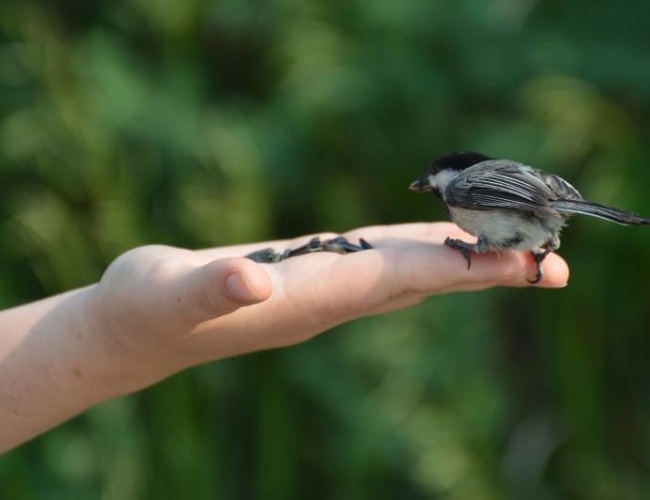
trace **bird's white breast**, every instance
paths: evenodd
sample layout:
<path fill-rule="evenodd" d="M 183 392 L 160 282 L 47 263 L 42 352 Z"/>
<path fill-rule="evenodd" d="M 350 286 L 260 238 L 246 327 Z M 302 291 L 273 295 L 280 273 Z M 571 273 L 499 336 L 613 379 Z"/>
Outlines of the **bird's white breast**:
<path fill-rule="evenodd" d="M 539 218 L 522 216 L 519 212 L 512 210 L 502 210 L 498 209 L 486 210 L 475 210 L 456 207 L 451 207 L 450 212 L 452 220 L 463 230 L 485 241 L 489 246 L 488 250 L 498 250 L 507 249 L 528 251 L 538 249 L 552 239 L 554 234 L 559 232 L 564 223 L 561 218 L 550 218 L 545 222 L 554 227 L 545 226 Z"/>

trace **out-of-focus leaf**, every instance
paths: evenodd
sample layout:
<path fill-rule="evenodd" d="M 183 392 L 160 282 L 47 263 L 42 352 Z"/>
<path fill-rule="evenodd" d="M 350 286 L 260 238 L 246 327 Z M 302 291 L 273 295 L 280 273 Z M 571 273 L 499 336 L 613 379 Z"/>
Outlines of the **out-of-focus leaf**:
<path fill-rule="evenodd" d="M 647 129 L 650 106 L 647 22 L 650 4 L 639 2 L 434 1 L 422 0 L 365 2 L 190 0 L 185 2 L 30 0 L 0 3 L 0 306 L 5 307 L 94 282 L 117 254 L 149 242 L 201 248 L 359 226 L 445 218 L 443 207 L 406 189 L 434 157 L 451 150 L 476 150 L 517 160 L 562 174 L 592 200 L 650 215 Z M 303 345 L 194 368 L 145 391 L 97 407 L 6 455 L 0 462 L 0 497 L 14 500 L 103 498 L 108 499 L 365 499 L 643 499 L 650 490 L 649 320 L 646 289 L 650 234 L 643 228 L 626 228 L 577 218 L 564 233 L 562 251 L 572 267 L 571 285 L 563 291 L 507 290 L 433 297 L 414 309 L 348 324 Z"/>

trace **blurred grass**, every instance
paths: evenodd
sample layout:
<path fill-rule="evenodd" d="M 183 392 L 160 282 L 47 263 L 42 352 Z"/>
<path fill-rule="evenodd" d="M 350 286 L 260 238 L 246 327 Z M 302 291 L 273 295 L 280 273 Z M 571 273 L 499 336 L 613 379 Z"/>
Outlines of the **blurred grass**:
<path fill-rule="evenodd" d="M 343 231 L 356 226 L 444 218 L 443 209 L 405 189 L 433 158 L 450 150 L 473 149 L 530 163 L 562 174 L 592 199 L 648 214 L 650 69 L 646 27 L 650 5 L 642 2 L 537 2 L 533 0 L 364 2 L 190 0 L 183 2 L 31 0 L 0 3 L 0 307 L 10 306 L 92 282 L 118 253 L 137 245 L 156 242 L 189 247 L 230 244 L 325 230 Z M 409 311 L 358 321 L 297 347 L 229 360 L 190 370 L 138 394 L 105 403 L 0 459 L 0 497 L 11 499 L 321 498 L 352 499 L 643 499 L 650 490 L 650 387 L 647 292 L 650 233 L 577 219 L 566 232 L 562 252 L 572 266 L 572 282 L 565 291 L 505 290 L 433 298 Z"/>

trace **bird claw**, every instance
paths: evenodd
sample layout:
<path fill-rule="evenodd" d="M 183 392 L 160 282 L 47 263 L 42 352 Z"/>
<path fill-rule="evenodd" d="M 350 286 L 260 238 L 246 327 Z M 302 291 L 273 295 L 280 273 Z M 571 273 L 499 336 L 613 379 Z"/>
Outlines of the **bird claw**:
<path fill-rule="evenodd" d="M 447 237 L 444 243 L 444 245 L 459 251 L 467 261 L 467 269 L 469 270 L 471 266 L 471 260 L 470 251 L 481 253 L 484 253 L 484 245 L 481 244 L 481 239 L 476 245 L 468 243 L 458 239 L 454 239 Z M 547 256 L 551 251 L 550 249 L 543 249 L 545 250 L 530 251 L 530 253 L 536 266 L 536 275 L 534 280 L 526 280 L 531 284 L 537 284 L 543 279 L 544 275 L 542 263 Z"/>
<path fill-rule="evenodd" d="M 453 239 L 448 236 L 444 242 L 444 245 L 459 251 L 463 256 L 467 262 L 467 269 L 469 270 L 471 267 L 471 257 L 469 251 L 474 249 L 474 245 L 464 242 L 458 239 Z"/>
<path fill-rule="evenodd" d="M 350 242 L 343 236 L 339 236 L 322 242 L 319 237 L 314 237 L 306 244 L 294 249 L 287 249 L 281 253 L 277 252 L 272 248 L 268 248 L 247 254 L 246 257 L 256 262 L 265 263 L 275 263 L 286 259 L 292 257 L 318 252 L 331 252 L 343 255 L 373 248 L 367 241 L 362 238 L 359 239 L 359 246 Z"/>
<path fill-rule="evenodd" d="M 550 252 L 552 250 L 546 249 L 542 251 L 530 251 L 530 253 L 536 266 L 536 276 L 534 280 L 526 280 L 531 284 L 536 284 L 540 282 L 543 278 L 544 274 L 542 266 L 543 261 Z"/>

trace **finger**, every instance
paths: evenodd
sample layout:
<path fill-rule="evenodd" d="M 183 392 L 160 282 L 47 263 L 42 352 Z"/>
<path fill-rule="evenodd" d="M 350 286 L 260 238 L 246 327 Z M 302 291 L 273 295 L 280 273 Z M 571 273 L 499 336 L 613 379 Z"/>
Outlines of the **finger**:
<path fill-rule="evenodd" d="M 480 290 L 496 286 L 512 286 L 519 287 L 532 286 L 527 280 L 534 276 L 534 266 L 522 252 L 505 252 L 501 254 L 472 255 L 472 264 L 469 270 L 463 257 L 457 252 L 441 245 L 418 244 L 405 248 L 390 248 L 371 250 L 343 256 L 330 256 L 336 260 L 328 276 L 329 284 L 337 293 L 328 304 L 328 311 L 340 311 L 346 316 L 366 315 L 391 310 L 395 305 L 405 307 L 416 303 L 429 295 L 460 291 Z M 565 286 L 568 280 L 568 266 L 558 255 L 549 255 L 544 264 L 545 278 L 535 286 L 554 288 Z"/>
<path fill-rule="evenodd" d="M 534 284 L 530 282 L 536 277 L 536 266 L 526 254 L 519 252 L 508 252 L 501 255 L 491 254 L 472 256 L 472 266 L 465 276 L 459 274 L 454 282 L 449 283 L 440 293 L 445 293 L 467 291 L 478 291 L 497 286 L 518 287 L 562 288 L 568 285 L 569 271 L 568 265 L 562 258 L 555 254 L 550 254 L 543 263 L 544 277 L 539 283 Z M 456 270 L 460 265 L 462 270 L 466 270 L 466 261 L 456 262 Z"/>
<path fill-rule="evenodd" d="M 246 258 L 227 258 L 211 261 L 192 270 L 178 283 L 173 298 L 181 307 L 185 307 L 186 319 L 193 323 L 198 323 L 231 313 L 242 307 L 265 301 L 270 297 L 272 290 L 272 284 L 270 278 L 261 266 Z"/>
<path fill-rule="evenodd" d="M 408 256 L 395 258 L 395 270 L 396 286 L 430 294 L 464 290 L 479 290 L 495 286 L 514 286 L 518 287 L 531 286 L 529 280 L 535 276 L 535 266 L 527 253 L 512 251 L 507 251 L 499 253 L 493 252 L 485 254 L 471 254 L 471 267 L 467 268 L 468 262 L 458 251 L 439 245 L 423 245 L 410 251 Z M 565 286 L 569 277 L 568 265 L 558 256 L 551 253 L 543 263 L 545 278 L 535 286 L 553 288 Z"/>
<path fill-rule="evenodd" d="M 544 277 L 540 283 L 533 285 L 527 280 L 535 278 L 536 268 L 531 264 L 526 265 L 525 254 L 514 253 L 505 259 L 519 259 L 519 263 L 504 262 L 496 255 L 481 255 L 472 260 L 472 269 L 475 265 L 488 268 L 488 273 L 483 269 L 477 269 L 475 275 L 468 275 L 467 280 L 450 286 L 442 290 L 433 291 L 425 288 L 411 290 L 406 289 L 401 293 L 393 294 L 392 298 L 368 310 L 368 315 L 382 314 L 412 306 L 421 302 L 432 294 L 479 291 L 498 286 L 519 287 L 562 288 L 568 285 L 569 269 L 565 261 L 556 254 L 550 254 L 544 262 Z M 466 270 L 466 263 L 462 269 Z"/>

